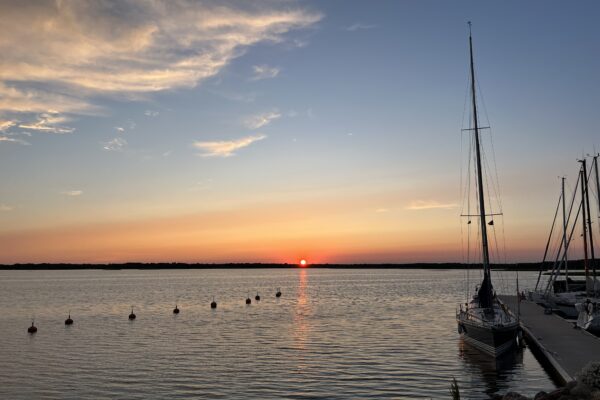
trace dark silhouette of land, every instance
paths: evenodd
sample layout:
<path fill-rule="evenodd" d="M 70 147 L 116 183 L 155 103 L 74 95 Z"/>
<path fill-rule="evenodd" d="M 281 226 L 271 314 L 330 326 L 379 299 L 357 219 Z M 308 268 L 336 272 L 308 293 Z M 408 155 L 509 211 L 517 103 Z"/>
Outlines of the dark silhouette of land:
<path fill-rule="evenodd" d="M 64 270 L 97 269 L 117 270 L 124 269 L 244 269 L 271 268 L 299 268 L 298 264 L 278 263 L 145 263 L 129 262 L 127 263 L 89 264 L 63 263 L 34 263 L 12 264 L 0 264 L 0 270 Z M 442 263 L 418 263 L 396 264 L 391 263 L 383 264 L 310 264 L 307 268 L 352 269 L 479 269 L 482 264 Z M 525 263 L 491 264 L 492 269 L 501 270 L 512 270 L 531 271 L 540 269 L 543 265 L 539 263 Z M 569 268 L 573 270 L 583 269 L 583 260 L 569 261 Z M 551 269 L 553 265 L 552 261 L 543 264 L 544 269 Z"/>

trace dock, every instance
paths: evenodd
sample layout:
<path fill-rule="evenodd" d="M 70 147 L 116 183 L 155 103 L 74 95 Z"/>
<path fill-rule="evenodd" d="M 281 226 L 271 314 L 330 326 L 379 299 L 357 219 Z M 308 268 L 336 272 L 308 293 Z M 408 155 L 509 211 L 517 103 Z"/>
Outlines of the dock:
<path fill-rule="evenodd" d="M 554 314 L 544 314 L 544 308 L 533 302 L 522 299 L 520 307 L 520 320 L 525 338 L 532 350 L 553 373 L 554 377 L 563 385 L 570 381 L 574 380 L 578 372 L 590 362 L 600 361 L 600 339 L 584 330 L 574 328 L 574 324 Z M 517 314 L 517 296 L 498 296 L 506 304 L 513 314 Z"/>

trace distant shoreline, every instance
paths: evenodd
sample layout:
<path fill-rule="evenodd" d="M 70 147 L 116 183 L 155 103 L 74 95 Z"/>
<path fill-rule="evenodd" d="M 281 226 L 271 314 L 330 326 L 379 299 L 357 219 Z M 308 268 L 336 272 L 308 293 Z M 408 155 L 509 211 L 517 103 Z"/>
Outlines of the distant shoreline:
<path fill-rule="evenodd" d="M 274 263 L 138 263 L 130 262 L 128 263 L 88 264 L 62 263 L 38 263 L 6 264 L 0 265 L 0 270 L 77 270 L 96 269 L 113 270 L 156 269 L 234 269 L 285 268 L 300 268 L 297 264 L 284 263 L 280 264 Z M 443 263 L 412 263 L 396 264 L 389 263 L 385 264 L 309 264 L 309 269 L 319 268 L 336 269 L 479 269 L 481 264 Z M 510 263 L 508 264 L 493 264 L 491 269 L 517 271 L 538 271 L 542 263 Z M 583 268 L 583 262 L 579 260 L 570 261 L 570 267 L 574 269 Z M 552 268 L 552 263 L 544 262 L 544 269 Z"/>

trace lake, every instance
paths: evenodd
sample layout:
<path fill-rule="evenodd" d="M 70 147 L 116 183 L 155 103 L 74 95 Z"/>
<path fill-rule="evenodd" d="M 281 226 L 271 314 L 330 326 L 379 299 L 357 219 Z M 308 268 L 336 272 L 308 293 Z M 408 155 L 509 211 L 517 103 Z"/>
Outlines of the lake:
<path fill-rule="evenodd" d="M 453 376 L 458 380 L 463 399 L 487 399 L 492 394 L 516 389 L 527 396 L 556 387 L 528 348 L 496 362 L 460 341 L 454 315 L 458 303 L 465 301 L 466 270 L 336 269 L 280 269 L 8 271 L 0 271 L 0 399 L 53 398 L 81 399 L 274 398 L 304 399 L 315 398 L 346 399 L 364 398 L 449 399 L 449 387 Z M 514 293 L 515 272 L 493 273 L 497 293 Z M 521 287 L 531 287 L 537 273 L 521 272 Z M 479 279 L 479 271 L 468 272 L 471 291 Z M 34 336 L 25 332 L 33 317 L 39 329 Z M 71 326 L 63 325 L 69 311 L 75 323 Z M 127 320 L 133 304 L 137 320 Z M 217 310 L 209 308 L 213 295 L 218 304 Z M 176 302 L 181 310 L 179 316 L 172 313 Z M 276 288 L 281 288 L 282 297 L 275 298 Z M 253 304 L 244 304 L 249 294 Z M 262 301 L 253 300 L 258 291 Z"/>

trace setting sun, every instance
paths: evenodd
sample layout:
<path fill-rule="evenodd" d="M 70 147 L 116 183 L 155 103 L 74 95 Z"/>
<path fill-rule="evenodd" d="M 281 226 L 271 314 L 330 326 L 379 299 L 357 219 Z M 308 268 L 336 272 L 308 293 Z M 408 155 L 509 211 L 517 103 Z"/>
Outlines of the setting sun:
<path fill-rule="evenodd" d="M 301 267 L 306 267 L 307 265 L 307 261 L 304 259 L 300 260 L 300 263 L 299 263 Z"/>

